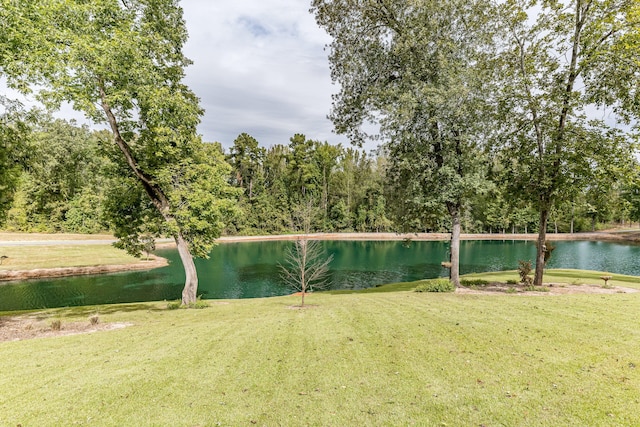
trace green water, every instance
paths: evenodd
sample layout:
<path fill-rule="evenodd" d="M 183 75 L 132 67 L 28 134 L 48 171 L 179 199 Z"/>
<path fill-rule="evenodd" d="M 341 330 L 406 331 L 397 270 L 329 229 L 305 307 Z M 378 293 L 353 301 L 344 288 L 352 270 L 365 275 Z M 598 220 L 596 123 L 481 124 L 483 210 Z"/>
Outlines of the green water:
<path fill-rule="evenodd" d="M 162 250 L 157 253 L 171 260 L 168 267 L 148 271 L 18 282 L 0 285 L 0 311 L 161 300 L 171 300 L 180 298 L 184 277 L 177 250 Z M 379 242 L 363 241 L 322 241 L 325 253 L 335 255 L 330 267 L 332 289 L 360 289 L 386 283 L 444 276 L 449 273 L 439 264 L 448 258 L 448 242 L 411 242 L 407 248 L 402 242 L 386 241 Z M 278 263 L 284 261 L 286 248 L 293 242 L 271 242 L 260 242 L 222 244 L 213 249 L 210 260 L 197 260 L 196 265 L 200 278 L 199 294 L 208 299 L 229 299 L 263 297 L 288 294 L 292 291 L 280 283 Z M 578 241 L 574 242 L 558 242 L 548 267 L 587 269 L 640 276 L 640 246 L 597 242 Z M 507 270 L 516 268 L 519 260 L 534 260 L 536 248 L 532 242 L 510 241 L 466 241 L 461 243 L 461 273 Z"/>

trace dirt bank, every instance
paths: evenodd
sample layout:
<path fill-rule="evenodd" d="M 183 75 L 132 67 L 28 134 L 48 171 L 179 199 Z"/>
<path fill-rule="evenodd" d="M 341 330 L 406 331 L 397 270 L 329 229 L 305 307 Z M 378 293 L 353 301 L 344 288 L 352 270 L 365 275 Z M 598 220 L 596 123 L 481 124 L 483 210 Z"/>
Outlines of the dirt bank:
<path fill-rule="evenodd" d="M 407 239 L 417 241 L 438 241 L 449 240 L 451 234 L 445 233 L 328 233 L 314 233 L 308 235 L 309 238 L 319 240 L 352 240 L 375 241 L 402 241 Z M 608 231 L 588 233 L 558 234 L 548 233 L 546 239 L 554 241 L 575 241 L 580 240 L 603 241 L 619 241 L 640 242 L 640 230 L 620 232 L 614 231 Z M 461 240 L 511 240 L 534 241 L 539 237 L 534 233 L 525 234 L 468 234 L 462 233 Z M 289 235 L 249 236 L 225 236 L 218 239 L 218 243 L 289 240 L 296 240 L 302 236 L 301 234 Z M 166 243 L 168 247 L 172 243 Z"/>

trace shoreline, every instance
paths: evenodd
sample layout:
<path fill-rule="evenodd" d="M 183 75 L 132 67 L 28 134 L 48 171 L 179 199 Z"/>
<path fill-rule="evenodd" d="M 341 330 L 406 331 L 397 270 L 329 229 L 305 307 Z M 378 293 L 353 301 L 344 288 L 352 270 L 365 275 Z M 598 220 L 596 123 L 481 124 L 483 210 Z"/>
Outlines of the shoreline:
<path fill-rule="evenodd" d="M 303 236 L 316 240 L 348 240 L 371 241 L 401 241 L 405 240 L 424 241 L 445 241 L 450 239 L 450 233 L 313 233 L 309 234 L 274 235 L 258 236 L 223 236 L 216 240 L 220 243 L 253 242 L 260 241 L 281 241 L 296 240 Z M 592 241 L 599 241 L 640 242 L 640 230 L 619 232 L 606 232 L 564 233 L 547 233 L 547 240 L 554 241 L 577 241 L 581 240 Z M 461 240 L 494 240 L 498 241 L 505 240 L 536 241 L 538 237 L 537 233 L 518 233 L 514 234 L 502 233 L 483 234 L 461 233 Z M 171 241 L 162 245 L 173 245 Z"/>
<path fill-rule="evenodd" d="M 144 260 L 131 264 L 107 264 L 91 266 L 72 267 L 43 268 L 28 270 L 0 270 L 0 284 L 8 282 L 37 279 L 113 273 L 131 271 L 150 270 L 168 265 L 168 260 L 154 255 L 150 261 Z M 292 241 L 304 236 L 314 240 L 392 241 L 445 241 L 450 239 L 450 233 L 314 233 L 305 235 L 301 234 L 279 235 L 249 236 L 223 236 L 216 240 L 218 244 L 248 242 L 271 241 Z M 597 232 L 566 234 L 549 233 L 546 239 L 552 241 L 595 241 L 640 243 L 640 230 L 620 232 Z M 507 234 L 503 233 L 485 234 L 476 234 L 462 233 L 461 240 L 507 241 L 511 240 L 524 241 L 537 241 L 537 234 L 530 233 Z M 78 244 L 79 240 L 49 240 L 35 241 L 29 238 L 22 240 L 13 239 L 8 241 L 0 241 L 0 247 L 18 245 L 33 246 L 43 244 L 54 245 Z M 114 241 L 102 236 L 100 240 L 94 239 L 86 240 L 84 244 L 110 244 Z M 175 243 L 165 240 L 156 245 L 158 249 L 175 247 Z"/>

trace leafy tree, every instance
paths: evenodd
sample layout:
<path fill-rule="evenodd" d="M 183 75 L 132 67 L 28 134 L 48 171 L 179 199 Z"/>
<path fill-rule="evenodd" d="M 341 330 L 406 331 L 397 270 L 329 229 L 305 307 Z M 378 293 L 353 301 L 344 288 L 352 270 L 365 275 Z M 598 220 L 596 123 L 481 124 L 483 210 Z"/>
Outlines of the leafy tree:
<path fill-rule="evenodd" d="M 306 139 L 305 134 L 296 134 L 290 138 L 289 151 L 287 157 L 287 176 L 290 198 L 293 202 L 307 197 L 308 193 L 315 193 L 319 184 L 320 178 L 320 174 L 317 165 L 314 161 L 314 141 Z"/>
<path fill-rule="evenodd" d="M 332 145 L 327 142 L 321 143 L 316 141 L 314 147 L 314 159 L 321 177 L 321 207 L 326 218 L 328 214 L 329 204 L 330 179 L 334 170 L 337 165 L 342 149 L 341 145 Z"/>
<path fill-rule="evenodd" d="M 26 168 L 19 190 L 29 203 L 22 207 L 29 220 L 24 231 L 47 231 L 98 232 L 104 228 L 100 222 L 100 208 L 103 191 L 109 181 L 102 173 L 106 160 L 100 152 L 100 133 L 91 131 L 85 126 L 80 126 L 61 120 L 54 120 L 50 117 L 41 116 L 33 126 L 31 138 L 27 144 L 29 152 Z M 72 221 L 66 221 L 73 204 Z M 20 216 L 16 205 L 10 214 Z"/>
<path fill-rule="evenodd" d="M 254 196 L 256 182 L 261 181 L 262 175 L 262 166 L 265 153 L 265 149 L 258 146 L 258 142 L 255 138 L 245 133 L 241 133 L 234 141 L 228 160 L 232 167 L 234 173 L 233 180 L 236 185 L 245 190 L 245 194 L 248 199 L 252 200 Z"/>
<path fill-rule="evenodd" d="M 621 197 L 625 200 L 628 207 L 629 216 L 630 220 L 640 222 L 640 166 L 636 165 L 636 166 L 630 180 L 623 187 Z"/>
<path fill-rule="evenodd" d="M 487 88 L 489 67 L 485 55 L 492 45 L 491 28 L 486 19 L 492 12 L 484 1 L 435 0 L 354 2 L 346 0 L 313 0 L 312 7 L 318 23 L 333 37 L 330 56 L 332 79 L 340 84 L 341 92 L 335 96 L 331 117 L 338 133 L 346 133 L 357 144 L 369 137 L 363 125 L 369 123 L 379 124 L 379 135 L 386 140 L 389 163 L 388 179 L 394 183 L 395 205 L 402 213 L 397 217 L 405 226 L 414 224 L 413 218 L 424 219 L 425 213 L 434 212 L 439 217 L 444 209 L 451 219 L 451 280 L 459 287 L 459 246 L 461 213 L 467 199 L 482 188 L 483 181 L 477 161 L 480 152 L 477 148 L 484 138 L 481 124 L 487 110 L 486 100 L 492 98 Z"/>
<path fill-rule="evenodd" d="M 613 125 L 587 116 L 586 111 L 593 107 L 610 106 L 620 119 L 628 123 L 638 115 L 640 102 L 637 84 L 640 67 L 637 56 L 640 46 L 638 34 L 638 2 L 631 0 L 598 0 L 544 1 L 512 0 L 501 5 L 505 26 L 504 31 L 507 47 L 501 56 L 504 62 L 501 103 L 503 131 L 502 136 L 506 149 L 513 184 L 536 205 L 539 212 L 539 229 L 534 284 L 539 287 L 543 282 L 544 260 L 544 245 L 550 213 L 556 202 L 586 185 L 592 178 L 594 172 L 608 170 L 611 176 L 619 175 L 622 164 L 628 162 L 631 152 L 630 138 Z"/>
<path fill-rule="evenodd" d="M 376 188 L 381 187 L 383 179 L 375 174 L 375 172 L 383 173 L 381 170 L 373 171 L 373 163 L 371 159 L 364 151 L 356 149 L 352 147 L 348 147 L 342 150 L 342 152 L 338 159 L 334 174 L 332 176 L 330 191 L 335 200 L 334 205 L 342 202 L 341 207 L 338 209 L 344 212 L 340 216 L 341 229 L 345 231 L 353 228 L 358 208 L 365 200 L 367 192 L 372 188 Z M 345 212 L 343 208 L 347 208 Z"/>
<path fill-rule="evenodd" d="M 34 90 L 38 99 L 55 109 L 65 100 L 97 123 L 106 123 L 112 132 L 113 146 L 119 153 L 121 189 L 132 203 L 107 210 L 123 247 L 135 252 L 145 225 L 173 236 L 187 276 L 181 302 L 187 304 L 195 302 L 198 282 L 193 256 L 206 256 L 222 228 L 222 215 L 229 210 L 228 201 L 232 194 L 225 181 L 229 171 L 220 153 L 212 162 L 196 131 L 202 112 L 195 95 L 182 82 L 185 67 L 190 63 L 181 51 L 187 35 L 181 9 L 176 0 L 136 0 L 117 2 L 113 0 L 71 1 L 42 0 L 26 2 L 1 0 L 0 23 L 6 45 L 0 47 L 2 69 L 11 86 L 26 93 Z M 126 210 L 131 222 L 126 223 L 116 216 Z M 146 202 L 141 201 L 140 194 L 145 194 Z"/>
<path fill-rule="evenodd" d="M 10 100 L 3 96 L 0 96 L 0 224 L 4 223 L 6 213 L 13 201 L 13 197 L 17 187 L 18 187 L 20 174 L 22 169 L 21 166 L 24 162 L 21 155 L 27 138 L 29 134 L 29 129 L 23 117 L 22 106 L 17 102 Z"/>

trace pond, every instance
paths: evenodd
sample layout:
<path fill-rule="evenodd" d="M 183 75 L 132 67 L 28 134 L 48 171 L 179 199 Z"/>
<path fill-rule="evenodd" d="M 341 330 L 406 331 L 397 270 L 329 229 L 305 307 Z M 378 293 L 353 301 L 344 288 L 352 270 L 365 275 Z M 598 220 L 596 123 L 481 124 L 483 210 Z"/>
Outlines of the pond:
<path fill-rule="evenodd" d="M 149 271 L 140 271 L 102 275 L 36 280 L 0 285 L 0 311 L 116 303 L 180 299 L 184 277 L 177 250 L 159 250 L 158 255 L 169 258 L 170 266 Z M 359 289 L 387 283 L 445 276 L 449 273 L 439 264 L 448 258 L 448 242 L 414 241 L 407 245 L 400 241 L 322 241 L 326 253 L 335 255 L 330 267 L 331 289 Z M 224 243 L 213 249 L 210 260 L 196 260 L 200 281 L 198 292 L 204 299 L 236 299 L 284 295 L 293 291 L 280 283 L 278 263 L 284 261 L 286 248 L 294 242 L 262 242 Z M 640 246 L 586 241 L 554 242 L 557 247 L 549 264 L 549 268 L 570 268 L 596 270 L 640 276 Z M 512 241 L 461 241 L 461 273 L 507 270 L 517 268 L 518 260 L 533 260 L 536 256 L 534 242 Z"/>

